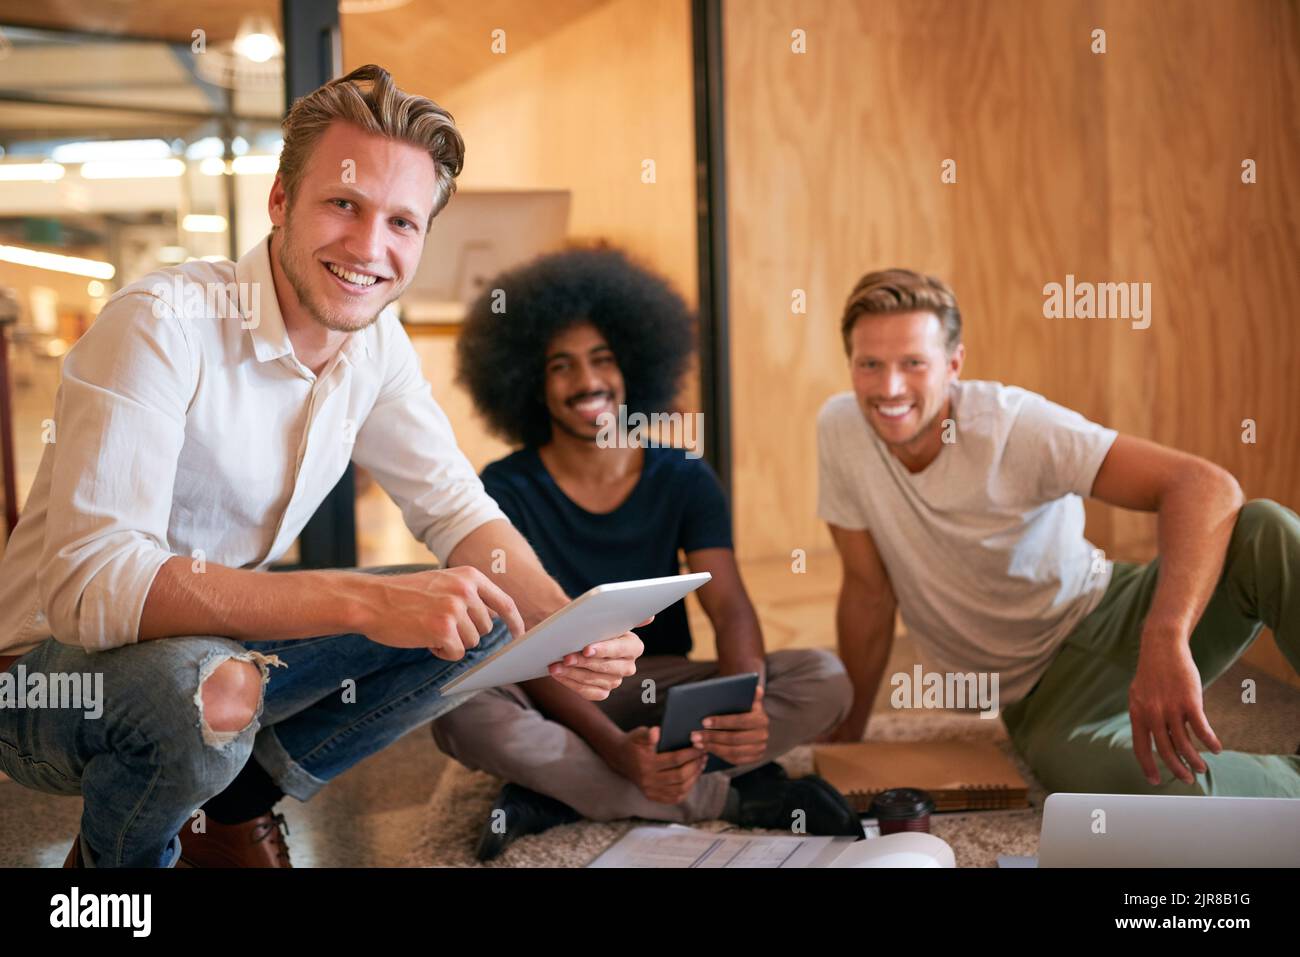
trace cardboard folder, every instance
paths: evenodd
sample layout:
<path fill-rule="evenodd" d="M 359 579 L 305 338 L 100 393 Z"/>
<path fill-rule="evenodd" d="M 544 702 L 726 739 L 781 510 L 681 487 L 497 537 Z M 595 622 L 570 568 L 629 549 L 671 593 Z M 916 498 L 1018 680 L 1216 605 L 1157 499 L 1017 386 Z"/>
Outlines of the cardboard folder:
<path fill-rule="evenodd" d="M 1028 806 L 1027 784 L 1009 759 L 993 742 L 945 741 L 867 742 L 818 746 L 814 748 L 815 771 L 843 794 L 859 813 L 866 813 L 875 796 L 885 790 L 908 787 L 924 790 L 934 798 L 937 811 L 1003 809 Z"/>

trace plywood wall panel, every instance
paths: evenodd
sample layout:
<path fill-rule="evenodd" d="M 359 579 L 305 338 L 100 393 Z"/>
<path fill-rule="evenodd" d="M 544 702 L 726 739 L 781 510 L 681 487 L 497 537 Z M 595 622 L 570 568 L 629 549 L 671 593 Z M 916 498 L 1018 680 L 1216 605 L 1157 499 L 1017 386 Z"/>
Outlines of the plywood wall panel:
<path fill-rule="evenodd" d="M 1300 20 L 1294 3 L 1192 4 L 1164 2 L 1109 6 L 1112 42 L 1106 72 L 1108 165 L 1111 169 L 1112 273 L 1152 280 L 1157 300 L 1152 328 L 1124 337 L 1109 376 L 1109 411 L 1117 426 L 1210 458 L 1235 472 L 1250 497 L 1271 497 L 1300 508 L 1300 376 L 1300 335 L 1292 318 L 1300 292 Z M 1117 518 L 1121 544 L 1151 551 L 1153 526 L 1149 519 L 1124 515 Z M 1243 184 L 1241 164 L 1246 157 L 1257 161 L 1258 183 Z M 1243 443 L 1243 419 L 1256 420 L 1257 443 Z"/>
<path fill-rule="evenodd" d="M 898 264 L 940 274 L 954 286 L 964 311 L 968 378 L 991 378 L 1028 387 L 1106 424 L 1209 457 L 1235 472 L 1249 492 L 1300 505 L 1300 379 L 1294 371 L 1300 345 L 1290 314 L 1300 294 L 1297 163 L 1300 152 L 1300 35 L 1295 4 L 1274 0 L 1243 4 L 1060 2 L 936 3 L 909 0 L 728 0 L 725 9 L 736 534 L 742 555 L 771 557 L 829 545 L 815 514 L 815 413 L 827 396 L 849 386 L 838 330 L 839 309 L 855 278 L 868 270 Z M 1151 282 L 1155 311 L 1150 329 L 1137 330 L 1124 320 L 1044 319 L 1042 285 L 1071 274 L 1082 280 Z M 1089 535 L 1118 557 L 1147 558 L 1155 544 L 1152 518 L 1089 506 Z M 1260 184 L 1240 184 L 1240 160 L 1258 159 Z M 1257 419 L 1260 443 L 1242 445 L 1240 420 Z M 793 289 L 807 291 L 808 314 L 791 314 Z M 940 182 L 941 162 L 956 159 L 958 183 Z M 807 53 L 791 52 L 791 30 L 805 30 Z M 1107 53 L 1091 51 L 1094 28 L 1106 29 Z"/>
<path fill-rule="evenodd" d="M 828 544 L 815 512 L 815 414 L 826 397 L 849 386 L 837 324 L 845 296 L 858 276 L 871 269 L 900 265 L 936 273 L 954 285 L 966 316 L 967 376 L 1018 382 L 1097 415 L 1104 411 L 1104 383 L 1081 373 L 1077 393 L 1063 392 L 1067 368 L 1104 365 L 1111 338 L 1106 329 L 1055 325 L 1042 320 L 1042 284 L 1054 276 L 1100 270 L 1106 262 L 1105 139 L 1086 137 L 1090 117 L 1058 108 L 1060 102 L 1088 98 L 1096 68 L 1087 58 L 1087 16 L 1069 7 L 1003 2 L 993 18 L 983 4 L 765 2 L 727 5 L 728 163 L 730 205 L 736 503 L 741 554 L 771 555 Z M 792 288 L 808 290 L 808 315 L 791 315 L 790 298 Z M 793 29 L 806 30 L 808 53 L 791 53 Z M 957 184 L 941 183 L 942 163 L 957 161 Z"/>
<path fill-rule="evenodd" d="M 628 250 L 669 277 L 690 303 L 697 298 L 695 235 L 695 168 L 690 22 L 688 1 L 611 0 L 519 53 L 506 53 L 495 68 L 445 92 L 439 100 L 452 111 L 468 145 L 461 189 L 566 189 L 572 191 L 571 233 L 578 239 L 605 239 Z M 655 183 L 642 182 L 644 160 L 654 160 Z"/>

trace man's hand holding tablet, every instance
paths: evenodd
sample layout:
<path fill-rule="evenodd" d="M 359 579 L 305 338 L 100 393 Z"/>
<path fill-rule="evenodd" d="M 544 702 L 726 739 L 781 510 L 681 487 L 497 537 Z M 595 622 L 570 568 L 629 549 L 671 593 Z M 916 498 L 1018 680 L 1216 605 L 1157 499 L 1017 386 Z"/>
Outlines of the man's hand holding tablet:
<path fill-rule="evenodd" d="M 502 618 L 514 640 L 525 634 L 524 623 L 513 599 L 483 573 L 468 564 L 448 568 L 395 575 L 375 576 L 349 575 L 339 581 L 358 586 L 353 616 L 356 631 L 378 643 L 394 647 L 427 647 L 436 657 L 457 662 L 492 629 L 492 616 Z M 645 649 L 639 638 L 630 631 L 593 644 L 550 665 L 548 671 L 556 681 L 588 700 L 604 700 L 623 678 L 635 673 L 635 660 Z"/>
<path fill-rule="evenodd" d="M 633 656 L 641 655 L 645 647 L 632 630 L 652 622 L 655 615 L 711 579 L 709 572 L 599 584 L 531 625 L 527 632 L 490 650 L 461 674 L 450 679 L 443 687 L 445 694 L 527 682 L 547 676 L 588 700 L 603 700 L 627 676 L 635 673 Z"/>
<path fill-rule="evenodd" d="M 644 652 L 644 645 L 634 633 L 630 631 L 613 638 L 588 645 L 581 653 L 566 655 L 563 659 L 548 666 L 548 672 L 552 678 L 588 700 L 604 700 L 612 690 L 618 687 L 623 678 L 635 673 L 635 660 Z M 652 616 L 634 627 L 643 627 L 654 620 Z"/>
<path fill-rule="evenodd" d="M 703 720 L 703 730 L 692 732 L 691 737 L 692 746 L 709 754 L 715 755 L 733 766 L 740 766 L 763 761 L 768 744 L 770 722 L 763 704 L 764 688 L 760 683 L 755 689 L 752 706 L 749 711 L 741 713 L 711 715 Z"/>

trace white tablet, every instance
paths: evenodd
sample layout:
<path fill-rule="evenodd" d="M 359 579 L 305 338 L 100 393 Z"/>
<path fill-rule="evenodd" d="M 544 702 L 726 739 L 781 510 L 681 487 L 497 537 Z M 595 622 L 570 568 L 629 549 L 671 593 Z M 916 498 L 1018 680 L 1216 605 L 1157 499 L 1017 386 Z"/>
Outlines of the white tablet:
<path fill-rule="evenodd" d="M 616 637 L 661 611 L 711 579 L 710 572 L 604 584 L 593 588 L 556 612 L 518 638 L 509 642 L 467 671 L 448 682 L 442 689 L 443 694 L 486 689 L 547 676 L 549 665 L 596 642 Z"/>

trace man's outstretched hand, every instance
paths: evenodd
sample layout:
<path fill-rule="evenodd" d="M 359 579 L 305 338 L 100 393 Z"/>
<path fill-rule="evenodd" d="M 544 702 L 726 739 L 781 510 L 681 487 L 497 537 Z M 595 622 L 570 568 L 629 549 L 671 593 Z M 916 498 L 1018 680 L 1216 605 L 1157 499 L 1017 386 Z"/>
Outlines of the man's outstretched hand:
<path fill-rule="evenodd" d="M 348 583 L 354 593 L 356 630 L 378 643 L 396 647 L 427 647 L 435 656 L 456 662 L 491 631 L 493 616 L 503 619 L 514 639 L 525 634 L 524 623 L 513 599 L 483 573 L 468 565 L 392 576 L 349 576 Z M 547 670 L 556 681 L 588 700 L 604 700 L 623 678 L 635 673 L 635 660 L 645 651 L 642 641 L 631 631 L 591 645 L 550 665 Z M 650 624 L 651 618 L 636 627 Z"/>
<path fill-rule="evenodd" d="M 1192 733 L 1212 752 L 1219 753 L 1223 748 L 1204 714 L 1201 679 L 1187 641 L 1161 637 L 1158 641 L 1144 637 L 1140 650 L 1137 672 L 1129 691 L 1129 710 L 1135 755 L 1149 783 L 1156 786 L 1160 780 L 1159 770 L 1152 753 L 1152 738 L 1157 752 L 1176 778 L 1189 784 L 1194 782 L 1193 772 L 1204 773 L 1207 767 L 1192 739 Z"/>
<path fill-rule="evenodd" d="M 502 618 L 515 639 L 524 634 L 524 624 L 515 603 L 508 594 L 481 572 L 469 565 L 387 576 L 354 574 L 345 579 L 361 612 L 356 618 L 357 631 L 377 643 L 395 647 L 426 647 L 437 657 L 453 661 L 459 660 L 492 630 L 492 616 Z"/>

